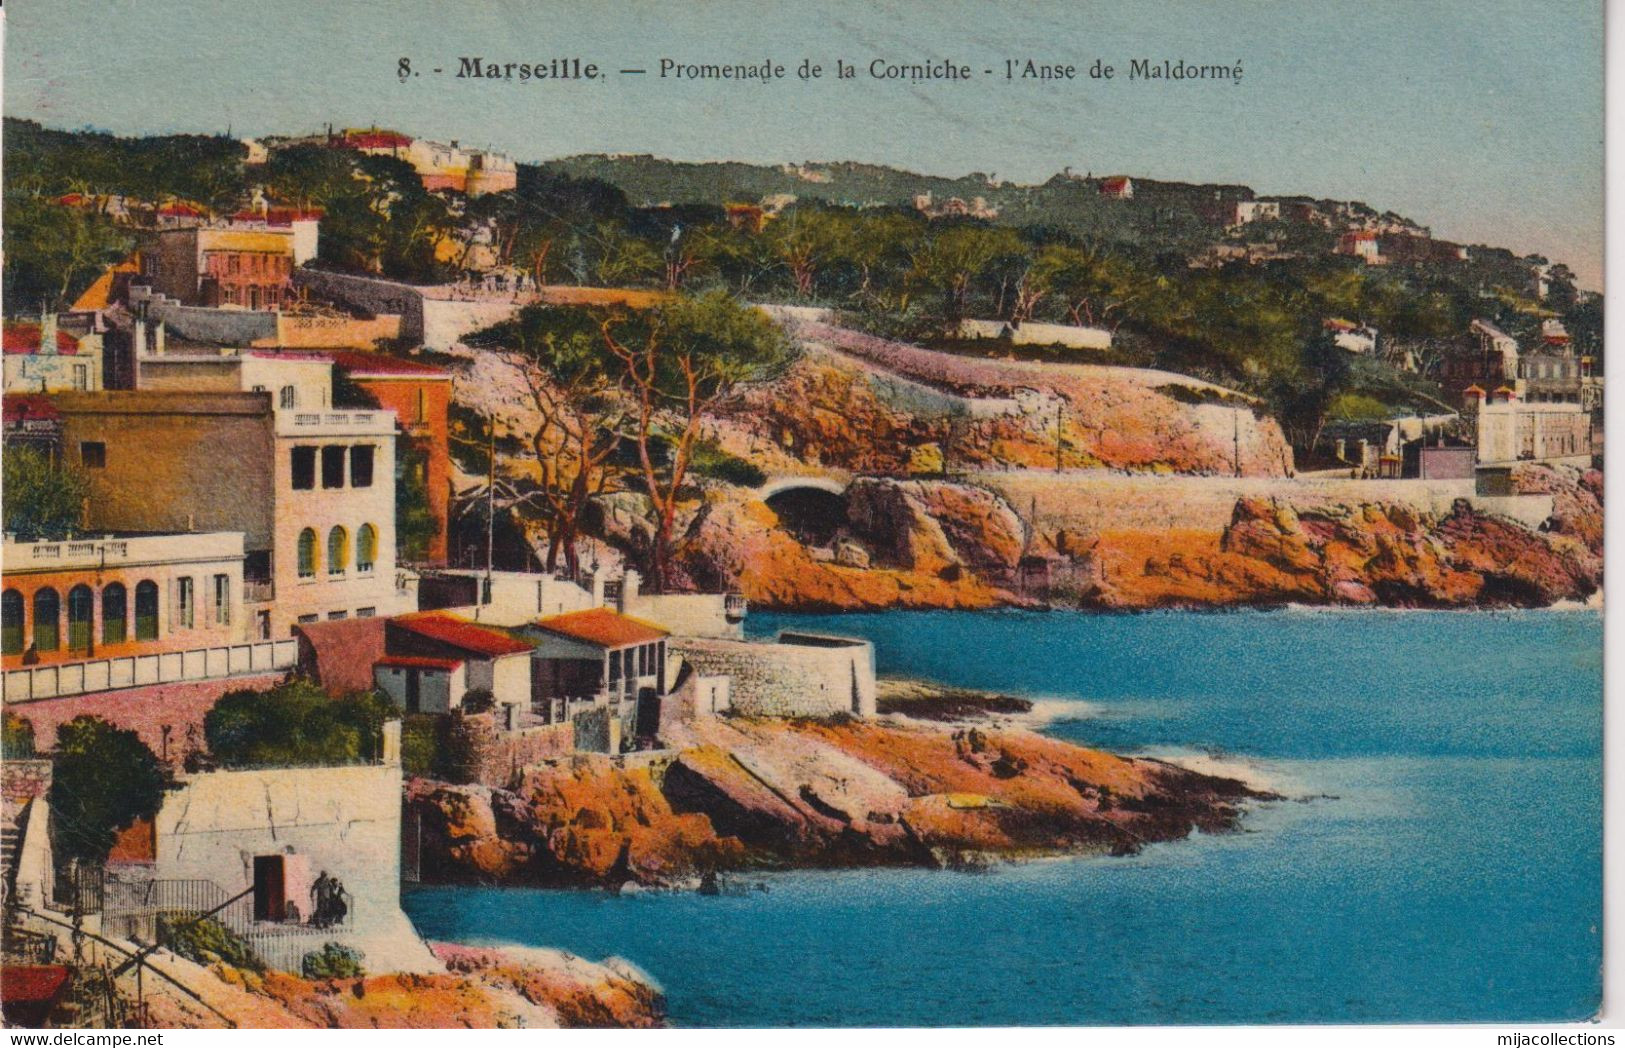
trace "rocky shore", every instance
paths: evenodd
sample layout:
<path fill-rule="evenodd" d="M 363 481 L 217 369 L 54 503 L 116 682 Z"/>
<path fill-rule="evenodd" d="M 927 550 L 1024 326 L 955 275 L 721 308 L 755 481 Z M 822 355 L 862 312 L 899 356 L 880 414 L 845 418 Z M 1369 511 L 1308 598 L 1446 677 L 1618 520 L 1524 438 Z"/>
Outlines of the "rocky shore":
<path fill-rule="evenodd" d="M 1534 523 L 1497 512 L 1497 503 L 1461 498 L 1426 499 L 1376 482 L 1241 481 L 1216 518 L 1211 507 L 1222 494 L 1222 478 L 1170 478 L 1152 485 L 1125 476 L 1117 493 L 1109 477 L 1090 480 L 1087 501 L 1064 485 L 1082 482 L 1058 476 L 1034 526 L 991 483 L 863 478 L 854 481 L 830 512 L 839 517 L 840 536 L 831 551 L 807 544 L 786 528 L 770 507 L 738 491 L 716 494 L 696 517 L 680 549 L 681 567 L 697 587 L 736 589 L 758 607 L 804 611 L 880 610 L 902 608 L 970 609 L 1031 604 L 1111 610 L 1268 606 L 1288 603 L 1415 608 L 1534 607 L 1589 600 L 1602 588 L 1602 472 L 1526 464 L 1512 473 L 1516 494 L 1550 500 L 1550 514 Z M 1199 494 L 1208 507 L 1198 514 L 1181 502 Z"/>
<path fill-rule="evenodd" d="M 296 1029 L 650 1028 L 665 1025 L 665 999 L 652 980 L 628 963 L 615 958 L 595 963 L 560 950 L 514 946 L 490 948 L 431 942 L 430 948 L 448 970 L 432 974 L 397 973 L 314 980 L 279 971 L 256 972 L 219 963 L 206 966 L 173 959 L 170 965 L 184 968 L 188 984 L 201 990 L 214 1010 L 206 1010 L 158 980 L 149 980 L 148 1005 L 152 1024 L 161 1028 L 218 1028 L 223 1014 L 242 1027 Z"/>
<path fill-rule="evenodd" d="M 1150 843 L 1236 829 L 1247 802 L 1273 798 L 1237 780 L 1201 774 L 1162 761 L 1118 756 L 1044 737 L 1009 721 L 1022 713 L 1007 700 L 914 694 L 894 700 L 925 715 L 865 721 L 789 722 L 724 719 L 697 724 L 655 757 L 578 755 L 519 770 L 505 788 L 416 780 L 408 785 L 408 805 L 423 827 L 421 868 L 424 879 L 460 883 L 724 889 L 732 878 L 762 868 L 904 865 L 967 868 L 1002 859 L 1071 853 L 1133 853 Z"/>

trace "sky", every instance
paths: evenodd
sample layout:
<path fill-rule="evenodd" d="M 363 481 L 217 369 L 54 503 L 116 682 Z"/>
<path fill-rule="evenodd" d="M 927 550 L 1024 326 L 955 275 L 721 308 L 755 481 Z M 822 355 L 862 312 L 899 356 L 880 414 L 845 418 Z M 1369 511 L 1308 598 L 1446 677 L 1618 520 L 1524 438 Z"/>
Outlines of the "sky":
<path fill-rule="evenodd" d="M 4 113 L 61 128 L 92 127 L 121 134 L 227 131 L 242 136 L 380 124 L 418 136 L 496 147 L 526 162 L 585 152 L 648 153 L 680 160 L 865 161 L 950 177 L 978 170 L 1020 182 L 1041 181 L 1059 170 L 1250 185 L 1261 193 L 1356 199 L 1429 225 L 1438 237 L 1543 254 L 1571 265 L 1586 287 L 1601 288 L 1603 240 L 1603 0 L 1054 0 L 714 0 L 686 3 L 591 0 L 15 0 L 5 5 Z M 592 82 L 459 80 L 452 76 L 462 56 L 517 63 L 576 56 L 610 72 Z M 789 78 L 775 83 L 687 82 L 656 76 L 661 58 L 687 63 L 783 63 Z M 1242 66 L 1241 83 L 1130 81 L 1125 77 L 1133 58 Z M 898 64 L 950 60 L 973 67 L 973 80 L 914 83 L 870 79 L 874 58 Z M 1075 65 L 1080 80 L 1044 83 L 1003 80 L 1005 59 Z M 824 79 L 802 82 L 794 73 L 804 57 L 825 67 Z M 1086 76 L 1097 58 L 1119 70 L 1110 82 Z M 858 67 L 854 80 L 833 79 L 836 58 Z M 396 76 L 403 56 L 420 75 Z"/>

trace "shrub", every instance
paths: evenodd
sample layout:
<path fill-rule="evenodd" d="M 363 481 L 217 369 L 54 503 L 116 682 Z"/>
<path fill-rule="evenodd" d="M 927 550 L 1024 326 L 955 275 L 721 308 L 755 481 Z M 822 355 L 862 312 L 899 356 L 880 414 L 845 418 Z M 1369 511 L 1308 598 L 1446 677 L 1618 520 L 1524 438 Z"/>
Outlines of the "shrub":
<path fill-rule="evenodd" d="M 695 474 L 743 487 L 759 487 L 766 482 L 766 475 L 754 464 L 727 451 L 713 442 L 697 443 L 692 452 L 691 469 Z"/>
<path fill-rule="evenodd" d="M 265 692 L 235 691 L 223 695 L 204 718 L 205 737 L 212 755 L 225 767 L 237 767 L 346 764 L 376 760 L 381 754 L 382 724 L 400 715 L 391 701 L 375 692 L 364 692 L 334 700 L 310 680 L 294 679 Z"/>
<path fill-rule="evenodd" d="M 331 941 L 324 944 L 321 950 L 308 952 L 303 958 L 301 966 L 302 975 L 308 979 L 321 979 L 358 977 L 366 974 L 363 965 L 364 954 L 358 949 Z"/>
<path fill-rule="evenodd" d="M 160 806 L 165 777 L 156 757 L 134 731 L 116 728 L 100 718 L 81 716 L 59 726 L 48 800 L 52 814 L 51 833 L 56 856 L 62 860 L 79 859 L 97 862 L 104 860 L 118 833 L 138 819 L 154 816 Z"/>
<path fill-rule="evenodd" d="M 494 708 L 495 702 L 493 693 L 488 689 L 471 689 L 464 694 L 462 701 L 462 707 L 465 712 L 471 714 L 487 713 Z"/>
<path fill-rule="evenodd" d="M 264 964 L 250 946 L 228 928 L 213 918 L 194 919 L 180 913 L 160 913 L 157 919 L 157 941 L 178 955 L 200 964 L 224 963 L 233 967 L 258 972 L 266 970 Z"/>
<path fill-rule="evenodd" d="M 7 710 L 3 716 L 3 723 L 0 723 L 0 758 L 11 760 L 25 760 L 34 758 L 36 754 L 34 730 L 31 722 Z"/>

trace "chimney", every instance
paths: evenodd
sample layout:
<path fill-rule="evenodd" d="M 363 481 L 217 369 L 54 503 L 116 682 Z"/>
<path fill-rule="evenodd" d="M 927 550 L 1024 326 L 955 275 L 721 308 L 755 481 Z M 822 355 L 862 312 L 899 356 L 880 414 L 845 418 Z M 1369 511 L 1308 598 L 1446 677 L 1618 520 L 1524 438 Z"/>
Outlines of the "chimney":
<path fill-rule="evenodd" d="M 605 603 L 605 585 L 607 570 L 601 566 L 596 566 L 592 569 L 590 580 L 591 606 L 595 608 L 603 607 Z"/>
<path fill-rule="evenodd" d="M 639 595 L 640 577 L 636 570 L 626 569 L 623 575 L 622 583 L 617 610 L 622 614 L 630 614 L 632 607 L 636 604 Z"/>
<path fill-rule="evenodd" d="M 43 313 L 41 317 L 40 332 L 40 354 L 45 355 L 55 355 L 57 351 L 56 339 L 58 330 L 57 323 L 57 315 L 53 313 Z"/>

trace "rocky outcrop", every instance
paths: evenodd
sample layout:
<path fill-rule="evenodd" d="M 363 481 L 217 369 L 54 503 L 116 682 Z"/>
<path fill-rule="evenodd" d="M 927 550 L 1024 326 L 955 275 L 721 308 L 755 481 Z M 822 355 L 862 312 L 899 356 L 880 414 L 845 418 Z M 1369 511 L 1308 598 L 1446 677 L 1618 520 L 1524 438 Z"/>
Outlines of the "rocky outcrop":
<path fill-rule="evenodd" d="M 452 812 L 469 812 L 453 835 L 425 831 L 421 864 L 425 878 L 493 883 L 700 886 L 717 873 L 775 866 L 952 865 L 985 857 L 1088 851 L 1131 851 L 1149 842 L 1235 827 L 1245 801 L 1263 796 L 1238 781 L 1203 775 L 1157 761 L 1114 756 L 1005 726 L 942 727 L 869 721 L 795 722 L 724 719 L 689 726 L 671 758 L 635 770 L 598 756 L 551 761 L 529 770 L 513 791 L 414 783 L 408 797 L 428 828 L 450 824 Z M 480 865 L 481 857 L 502 852 L 494 846 L 477 847 L 480 833 L 504 837 L 527 861 Z M 514 815 L 498 830 L 503 810 Z"/>
<path fill-rule="evenodd" d="M 922 448 L 935 447 L 939 462 L 944 447 L 956 468 L 1045 468 L 1054 466 L 1058 436 L 1063 465 L 1228 475 L 1238 468 L 1246 476 L 1282 476 L 1292 472 L 1292 454 L 1275 420 L 1255 411 L 1249 398 L 1185 376 L 1147 369 L 1008 360 L 936 351 L 823 324 L 799 324 L 795 328 L 808 352 L 782 379 L 746 391 L 716 411 L 719 427 L 742 453 L 771 446 L 803 462 L 858 472 L 908 475 Z"/>
<path fill-rule="evenodd" d="M 677 551 L 678 572 L 697 590 L 740 592 L 758 606 L 807 610 L 838 610 L 856 608 L 936 608 L 981 609 L 1004 603 L 1009 597 L 992 582 L 960 567 L 964 556 L 949 539 L 947 529 L 919 510 L 919 504 L 892 506 L 895 515 L 886 517 L 888 527 L 895 523 L 912 529 L 908 535 L 883 531 L 878 524 L 866 531 L 865 556 L 836 559 L 832 550 L 821 557 L 780 526 L 774 511 L 742 491 L 716 493 L 699 514 Z M 857 566 L 870 558 L 869 543 L 886 548 L 895 558 L 889 566 Z"/>
<path fill-rule="evenodd" d="M 279 971 L 257 972 L 216 964 L 207 969 L 187 963 L 189 984 L 241 1028 L 401 1029 L 574 1028 L 647 1028 L 665 1025 L 665 999 L 656 984 L 632 965 L 615 957 L 597 963 L 557 950 L 512 946 L 481 948 L 433 942 L 430 949 L 446 968 L 445 974 L 384 974 L 314 980 Z M 220 1014 L 204 1009 L 166 983 L 149 978 L 146 993 L 151 1024 L 160 1028 L 215 1028 L 222 1025 Z"/>

